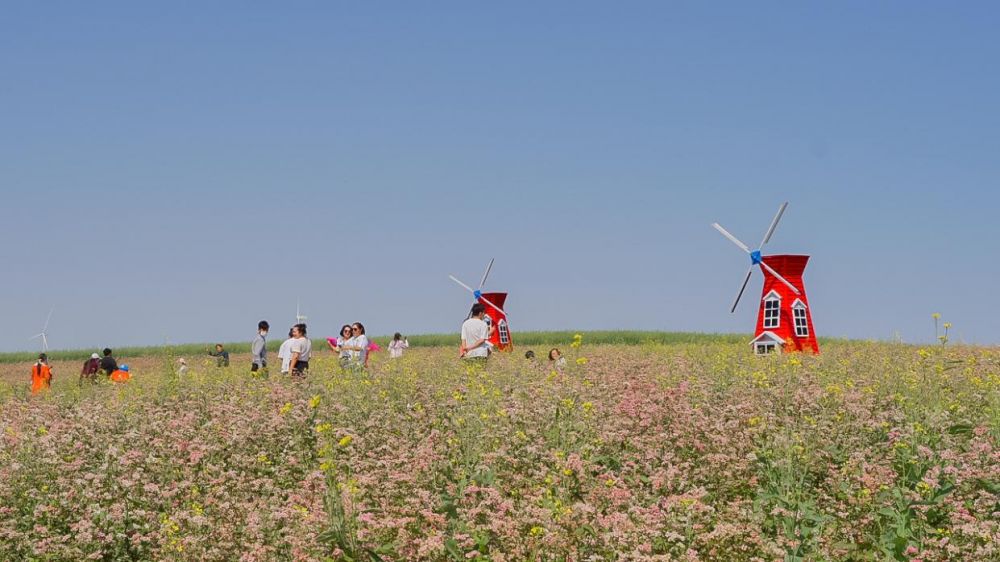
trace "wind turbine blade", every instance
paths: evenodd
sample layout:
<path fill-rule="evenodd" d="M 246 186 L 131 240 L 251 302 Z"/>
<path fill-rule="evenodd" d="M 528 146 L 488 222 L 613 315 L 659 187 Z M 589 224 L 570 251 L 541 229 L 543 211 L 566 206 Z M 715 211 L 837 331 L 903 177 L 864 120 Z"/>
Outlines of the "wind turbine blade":
<path fill-rule="evenodd" d="M 42 334 L 38 334 L 28 338 L 30 342 L 30 340 L 32 340 L 40 338 L 44 335 Z"/>
<path fill-rule="evenodd" d="M 481 290 L 484 286 L 491 271 L 491 269 L 494 263 L 495 258 L 491 258 L 491 259 L 482 278 L 479 288 Z"/>
<path fill-rule="evenodd" d="M 731 310 L 731 313 L 734 313 L 744 293 L 752 274 L 754 267 L 755 266 L 751 265 L 746 275 L 745 279 L 737 296 Z"/>
<path fill-rule="evenodd" d="M 49 314 L 48 315 L 43 328 L 43 332 L 45 332 L 49 326 L 50 321 L 53 313 L 54 311 L 54 305 L 50 310 Z"/>
<path fill-rule="evenodd" d="M 748 246 L 731 234 L 720 225 L 717 223 L 713 223 L 712 226 L 727 238 L 747 253 L 752 253 Z"/>
<path fill-rule="evenodd" d="M 788 205 L 788 202 L 784 202 L 779 208 L 777 213 L 769 227 L 761 243 L 760 248 L 767 244 L 771 238 L 783 214 Z"/>
<path fill-rule="evenodd" d="M 793 285 L 778 273 L 772 268 L 764 262 L 761 262 L 761 266 L 769 272 L 776 278 L 787 286 L 792 290 L 795 295 L 800 295 L 800 291 Z"/>
<path fill-rule="evenodd" d="M 46 337 L 43 333 L 42 337 L 43 347 L 43 351 L 48 352 L 49 348 Z"/>
<path fill-rule="evenodd" d="M 464 288 L 471 293 L 475 294 L 475 290 L 470 287 L 452 275 L 449 275 L 449 278 L 456 283 Z"/>

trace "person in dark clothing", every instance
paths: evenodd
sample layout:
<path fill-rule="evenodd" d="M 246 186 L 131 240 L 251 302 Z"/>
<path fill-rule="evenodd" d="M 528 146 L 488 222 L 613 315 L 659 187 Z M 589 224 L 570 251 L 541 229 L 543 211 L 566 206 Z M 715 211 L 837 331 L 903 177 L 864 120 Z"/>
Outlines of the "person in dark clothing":
<path fill-rule="evenodd" d="M 116 360 L 112 355 L 112 350 L 106 347 L 103 351 L 103 357 L 100 361 L 100 369 L 106 376 L 110 377 L 111 374 L 118 370 L 118 364 Z"/>
<path fill-rule="evenodd" d="M 96 383 L 96 376 L 100 369 L 100 364 L 101 362 L 98 354 L 94 353 L 83 365 L 80 375 L 80 384 L 82 385 L 85 379 L 92 383 Z"/>
<path fill-rule="evenodd" d="M 221 368 L 229 366 L 230 362 L 229 352 L 225 350 L 222 344 L 216 344 L 214 352 L 210 351 L 207 353 L 211 356 L 217 358 L 217 366 Z"/>

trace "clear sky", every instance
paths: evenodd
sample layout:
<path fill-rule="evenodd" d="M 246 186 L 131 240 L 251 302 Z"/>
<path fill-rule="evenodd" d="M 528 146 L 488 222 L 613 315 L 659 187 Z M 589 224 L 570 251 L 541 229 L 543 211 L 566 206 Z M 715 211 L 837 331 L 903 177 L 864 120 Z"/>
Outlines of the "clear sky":
<path fill-rule="evenodd" d="M 343 322 L 363 320 L 372 334 L 456 331 L 472 299 L 446 277 L 448 273 L 475 283 L 490 257 L 497 260 L 488 288 L 507 291 L 512 330 L 626 328 L 693 331 L 752 331 L 760 278 L 734 316 L 728 310 L 749 260 L 708 225 L 717 220 L 750 244 L 758 241 L 781 200 L 791 204 L 768 250 L 812 254 L 805 278 L 818 334 L 922 342 L 933 338 L 932 312 L 953 323 L 956 340 L 1000 344 L 997 242 L 1000 229 L 999 9 L 995 3 L 577 2 L 285 2 L 253 7 L 244 2 L 9 2 L 0 18 L 0 264 L 0 350 L 29 349 L 52 305 L 55 309 L 48 335 L 54 348 L 249 339 L 262 317 L 285 330 L 300 298 L 314 336 L 332 335 Z"/>

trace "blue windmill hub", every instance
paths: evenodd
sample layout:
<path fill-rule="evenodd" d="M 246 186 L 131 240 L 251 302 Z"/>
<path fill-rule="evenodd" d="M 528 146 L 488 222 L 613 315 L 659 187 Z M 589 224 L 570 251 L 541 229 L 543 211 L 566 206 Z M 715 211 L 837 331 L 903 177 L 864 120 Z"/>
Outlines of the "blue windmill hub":
<path fill-rule="evenodd" d="M 477 300 L 481 299 L 482 295 L 482 291 L 478 290 L 475 290 L 473 293 L 476 300 Z"/>
<path fill-rule="evenodd" d="M 758 265 L 762 263 L 762 255 L 761 250 L 755 250 L 750 253 L 751 260 L 753 265 Z"/>

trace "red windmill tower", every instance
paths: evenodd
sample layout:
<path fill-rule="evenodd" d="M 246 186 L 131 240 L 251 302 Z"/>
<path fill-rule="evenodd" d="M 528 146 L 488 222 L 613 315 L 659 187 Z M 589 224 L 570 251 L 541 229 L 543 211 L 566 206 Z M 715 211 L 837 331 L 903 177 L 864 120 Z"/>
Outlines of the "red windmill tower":
<path fill-rule="evenodd" d="M 809 256 L 805 255 L 778 255 L 762 256 L 762 249 L 770 240 L 787 206 L 787 202 L 782 204 L 764 236 L 758 249 L 752 250 L 717 223 L 711 225 L 751 257 L 751 266 L 730 312 L 734 312 L 745 290 L 755 268 L 759 266 L 764 276 L 764 280 L 754 338 L 751 342 L 755 353 L 764 354 L 779 350 L 786 352 L 799 351 L 820 352 L 813 326 L 812 317 L 802 278 Z"/>
<path fill-rule="evenodd" d="M 509 351 L 513 349 L 513 343 L 506 313 L 503 308 L 507 297 L 507 293 L 499 292 L 492 292 L 484 293 L 482 290 L 492 269 L 494 259 L 490 260 L 478 289 L 473 289 L 452 275 L 449 275 L 450 279 L 472 293 L 476 301 L 483 304 L 486 308 L 486 321 L 489 326 L 496 327 L 490 338 L 490 343 L 497 349 L 501 351 Z"/>

